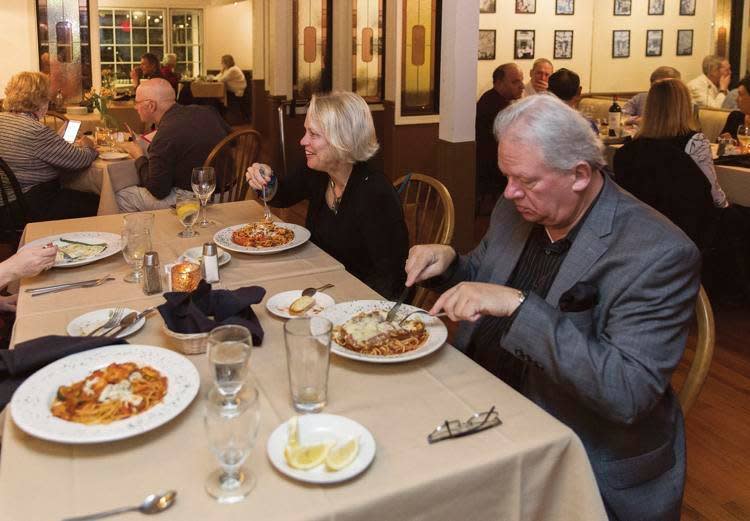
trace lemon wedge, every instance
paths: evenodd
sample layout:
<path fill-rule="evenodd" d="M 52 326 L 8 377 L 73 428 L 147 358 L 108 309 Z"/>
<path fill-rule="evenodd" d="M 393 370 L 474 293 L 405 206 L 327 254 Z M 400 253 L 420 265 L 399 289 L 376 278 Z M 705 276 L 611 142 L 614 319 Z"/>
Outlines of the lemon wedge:
<path fill-rule="evenodd" d="M 320 444 L 292 447 L 288 445 L 285 447 L 284 456 L 289 466 L 296 469 L 305 470 L 311 469 L 321 464 L 325 461 L 330 448 L 332 444 L 326 443 L 318 443 Z"/>
<path fill-rule="evenodd" d="M 359 449 L 359 445 L 356 438 L 352 438 L 343 444 L 330 449 L 327 454 L 325 461 L 326 468 L 331 471 L 337 471 L 342 469 L 351 464 L 357 456 Z"/>
<path fill-rule="evenodd" d="M 196 213 L 200 210 L 200 206 L 198 202 L 194 202 L 196 203 L 192 203 L 182 204 L 175 209 L 179 219 L 182 220 L 189 214 Z"/>
<path fill-rule="evenodd" d="M 298 421 L 298 416 L 293 416 L 288 422 L 288 433 L 287 448 L 295 448 L 299 446 Z"/>

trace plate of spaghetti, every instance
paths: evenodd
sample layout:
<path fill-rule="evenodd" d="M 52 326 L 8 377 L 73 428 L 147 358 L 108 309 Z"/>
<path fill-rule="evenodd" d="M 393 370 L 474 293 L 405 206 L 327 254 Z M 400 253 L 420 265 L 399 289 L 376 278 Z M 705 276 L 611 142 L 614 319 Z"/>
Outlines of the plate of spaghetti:
<path fill-rule="evenodd" d="M 32 436 L 51 441 L 75 444 L 95 443 L 113 441 L 138 435 L 160 426 L 177 416 L 192 402 L 200 387 L 200 378 L 193 364 L 186 357 L 165 348 L 141 345 L 113 345 L 71 355 L 46 366 L 27 379 L 14 394 L 10 404 L 12 418 L 19 428 Z"/>
<path fill-rule="evenodd" d="M 338 355 L 351 359 L 376 363 L 393 363 L 413 360 L 427 355 L 442 347 L 447 338 L 447 329 L 440 319 L 426 315 L 420 314 L 408 319 L 402 324 L 398 324 L 399 320 L 419 308 L 403 304 L 396 319 L 392 322 L 384 322 L 387 312 L 395 302 L 375 300 L 359 300 L 334 305 L 322 311 L 319 315 L 330 320 L 333 324 L 331 350 Z"/>
<path fill-rule="evenodd" d="M 228 227 L 217 232 L 214 236 L 214 242 L 222 248 L 233 251 L 250 254 L 271 254 L 294 248 L 308 241 L 311 233 L 304 227 L 290 223 L 274 222 L 254 222 L 256 223 L 241 224 Z"/>

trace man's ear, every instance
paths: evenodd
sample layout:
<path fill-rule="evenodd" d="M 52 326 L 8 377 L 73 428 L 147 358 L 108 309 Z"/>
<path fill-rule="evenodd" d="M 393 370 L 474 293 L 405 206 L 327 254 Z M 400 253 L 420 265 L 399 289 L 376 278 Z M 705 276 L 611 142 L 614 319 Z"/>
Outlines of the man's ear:
<path fill-rule="evenodd" d="M 592 179 L 593 173 L 591 166 L 586 161 L 581 161 L 574 166 L 573 173 L 575 177 L 572 187 L 575 192 L 582 192 L 587 188 Z"/>

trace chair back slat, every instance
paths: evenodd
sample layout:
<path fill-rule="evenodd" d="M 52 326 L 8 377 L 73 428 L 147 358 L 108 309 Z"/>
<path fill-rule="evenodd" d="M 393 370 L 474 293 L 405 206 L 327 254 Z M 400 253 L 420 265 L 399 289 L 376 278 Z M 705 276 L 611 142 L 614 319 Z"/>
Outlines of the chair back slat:
<path fill-rule="evenodd" d="M 695 309 L 697 324 L 697 339 L 694 357 L 687 376 L 678 394 L 683 413 L 686 417 L 688 412 L 696 401 L 708 374 L 713 357 L 715 342 L 715 328 L 714 317 L 711 304 L 705 289 L 701 286 L 696 302 Z"/>
<path fill-rule="evenodd" d="M 258 160 L 261 148 L 261 135 L 255 129 L 242 129 L 231 133 L 216 145 L 205 161 L 204 166 L 211 166 L 215 169 L 217 180 L 217 187 L 214 198 L 214 202 L 229 202 L 243 200 L 247 197 L 248 185 L 245 179 L 245 173 L 248 167 Z"/>
<path fill-rule="evenodd" d="M 46 113 L 43 117 L 43 124 L 47 126 L 57 132 L 68 120 L 68 118 L 62 114 L 50 111 Z"/>

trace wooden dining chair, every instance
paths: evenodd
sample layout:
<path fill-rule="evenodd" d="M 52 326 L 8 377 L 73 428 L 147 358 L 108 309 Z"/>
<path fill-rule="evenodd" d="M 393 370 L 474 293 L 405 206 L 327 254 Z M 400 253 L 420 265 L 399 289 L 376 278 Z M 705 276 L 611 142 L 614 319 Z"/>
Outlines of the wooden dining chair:
<path fill-rule="evenodd" d="M 29 214 L 25 199 L 19 183 L 10 166 L 0 157 L 0 204 L 0 243 L 10 245 L 11 249 L 15 249 L 18 245 L 25 226 L 27 223 Z"/>
<path fill-rule="evenodd" d="M 261 149 L 261 134 L 253 129 L 240 129 L 228 135 L 214 147 L 203 165 L 214 167 L 216 175 L 216 189 L 213 202 L 230 202 L 242 200 L 246 198 L 249 186 L 245 178 L 245 172 L 249 166 L 258 160 Z"/>
<path fill-rule="evenodd" d="M 45 114 L 42 122 L 56 132 L 69 120 L 65 115 L 55 112 L 50 111 Z"/>
<path fill-rule="evenodd" d="M 399 194 L 406 223 L 408 229 L 410 246 L 418 244 L 440 244 L 449 245 L 452 241 L 455 223 L 455 212 L 452 198 L 446 187 L 438 180 L 432 177 L 417 173 L 412 173 L 401 177 L 394 182 L 394 186 Z M 416 292 L 412 301 L 413 306 L 421 307 L 427 301 L 429 290 L 419 287 Z"/>
<path fill-rule="evenodd" d="M 694 356 L 687 376 L 678 394 L 684 417 L 696 401 L 708 374 L 713 356 L 715 343 L 715 328 L 714 317 L 711 304 L 705 289 L 701 285 L 695 307 L 697 323 L 697 341 Z"/>

